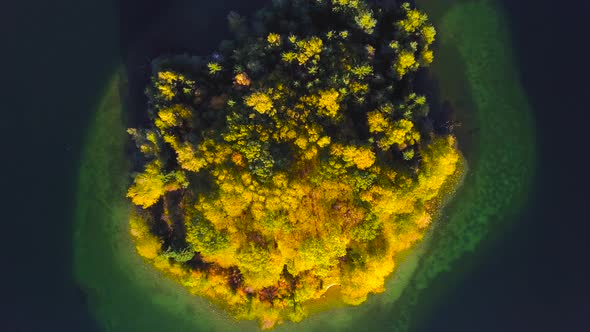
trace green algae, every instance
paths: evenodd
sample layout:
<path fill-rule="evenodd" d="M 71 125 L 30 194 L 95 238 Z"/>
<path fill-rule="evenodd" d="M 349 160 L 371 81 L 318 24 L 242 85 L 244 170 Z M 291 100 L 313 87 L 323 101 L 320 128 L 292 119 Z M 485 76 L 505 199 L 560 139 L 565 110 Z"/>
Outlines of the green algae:
<path fill-rule="evenodd" d="M 471 137 L 468 161 L 470 168 L 463 185 L 425 240 L 414 248 L 398 267 L 388 282 L 386 293 L 372 296 L 362 306 L 337 308 L 315 314 L 300 323 L 288 323 L 277 327 L 276 331 L 344 331 L 393 329 L 397 331 L 410 329 L 419 312 L 424 314 L 419 304 L 428 296 L 429 287 L 443 272 L 452 270 L 457 261 L 480 246 L 483 240 L 507 225 L 524 202 L 533 172 L 534 156 L 533 121 L 517 76 L 510 49 L 509 34 L 501 11 L 490 2 L 480 1 L 457 4 L 436 16 L 440 45 L 440 53 L 433 70 L 439 81 L 443 98 L 467 108 L 473 106 L 472 114 L 461 114 L 459 120 L 467 119 L 477 129 Z M 190 295 L 182 288 L 153 270 L 136 254 L 129 235 L 127 222 L 128 204 L 124 198 L 128 177 L 128 162 L 125 152 L 126 137 L 124 116 L 119 90 L 119 83 L 116 78 L 110 85 L 89 129 L 79 175 L 78 198 L 75 239 L 75 275 L 87 293 L 95 315 L 107 331 L 245 331 L 259 329 L 254 322 L 237 322 L 206 300 Z M 456 54 L 460 56 L 461 68 L 448 65 Z M 469 89 L 465 91 L 462 80 Z"/>
<path fill-rule="evenodd" d="M 448 265 L 464 252 L 474 250 L 494 225 L 523 206 L 533 173 L 535 153 L 534 145 L 533 120 L 522 88 L 520 84 L 510 50 L 509 38 L 503 14 L 488 2 L 460 4 L 447 12 L 439 26 L 442 35 L 456 46 L 465 64 L 465 73 L 471 89 L 470 93 L 477 109 L 474 114 L 477 134 L 473 136 L 476 147 L 469 161 L 473 171 L 468 176 L 461 194 L 457 197 L 455 206 L 445 228 L 445 236 L 439 236 L 437 242 L 446 249 L 429 256 L 426 260 L 437 264 L 425 264 L 437 267 L 429 269 L 429 274 L 435 274 L 440 270 L 448 270 Z"/>

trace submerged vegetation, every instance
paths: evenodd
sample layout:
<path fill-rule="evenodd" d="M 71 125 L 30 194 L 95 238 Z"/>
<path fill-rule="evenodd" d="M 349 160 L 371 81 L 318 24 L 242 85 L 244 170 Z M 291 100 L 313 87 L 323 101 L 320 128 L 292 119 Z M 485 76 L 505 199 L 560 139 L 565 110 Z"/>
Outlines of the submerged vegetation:
<path fill-rule="evenodd" d="M 383 291 L 386 277 L 394 271 L 396 256 L 423 237 L 439 207 L 442 195 L 453 186 L 462 162 L 453 137 L 448 131 L 435 130 L 426 99 L 413 90 L 413 74 L 433 61 L 431 46 L 436 33 L 425 14 L 407 5 L 378 5 L 358 0 L 281 0 L 259 13 L 251 25 L 236 14 L 230 14 L 230 26 L 237 32 L 235 41 L 224 43 L 218 52 L 205 59 L 184 57 L 156 62 L 149 89 L 148 126 L 128 130 L 139 148 L 137 173 L 127 195 L 137 207 L 130 216 L 130 228 L 138 253 L 192 292 L 224 305 L 239 319 L 259 319 L 265 328 L 283 320 L 299 321 L 305 317 L 307 301 L 320 298 L 332 286 L 338 286 L 341 299 L 348 304 L 361 304 L 369 294 Z"/>

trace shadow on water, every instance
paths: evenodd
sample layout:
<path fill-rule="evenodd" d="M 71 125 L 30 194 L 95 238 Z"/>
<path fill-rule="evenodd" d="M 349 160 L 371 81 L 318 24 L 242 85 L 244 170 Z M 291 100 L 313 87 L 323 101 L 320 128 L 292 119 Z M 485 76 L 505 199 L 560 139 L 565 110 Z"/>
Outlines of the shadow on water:
<path fill-rule="evenodd" d="M 257 0 L 245 1 L 241 0 L 207 1 L 175 0 L 165 2 L 153 0 L 120 0 L 120 37 L 122 56 L 126 70 L 129 89 L 128 94 L 129 98 L 128 105 L 131 123 L 145 120 L 144 115 L 146 111 L 146 99 L 144 91 L 151 72 L 151 61 L 160 56 L 184 54 L 203 56 L 211 55 L 218 47 L 221 41 L 233 38 L 228 28 L 227 16 L 232 10 L 243 16 L 251 16 L 256 10 L 271 2 L 267 0 Z"/>
<path fill-rule="evenodd" d="M 429 103 L 430 114 L 435 132 L 441 135 L 452 133 L 457 137 L 459 148 L 468 162 L 473 154 L 478 127 L 473 117 L 475 105 L 469 91 L 469 85 L 463 76 L 454 75 L 452 80 L 442 78 L 444 71 L 452 71 L 456 73 L 464 73 L 465 69 L 457 49 L 452 46 L 439 47 L 435 46 L 437 60 L 445 64 L 445 68 L 438 69 L 438 75 L 429 70 L 421 71 L 416 77 L 417 92 L 426 96 Z M 454 90 L 462 92 L 461 98 L 452 99 L 444 96 L 457 95 Z"/>

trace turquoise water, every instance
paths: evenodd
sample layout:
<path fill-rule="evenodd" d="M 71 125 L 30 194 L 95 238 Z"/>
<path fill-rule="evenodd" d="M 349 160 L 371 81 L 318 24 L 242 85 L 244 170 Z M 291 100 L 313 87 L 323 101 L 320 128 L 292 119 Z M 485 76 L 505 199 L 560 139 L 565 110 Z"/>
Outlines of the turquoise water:
<path fill-rule="evenodd" d="M 513 221 L 514 214 L 524 202 L 533 172 L 534 156 L 533 123 L 523 91 L 515 72 L 515 64 L 510 49 L 511 42 L 502 12 L 491 2 L 481 1 L 455 4 L 446 8 L 424 1 L 422 6 L 428 11 L 430 5 L 439 30 L 440 55 L 432 72 L 440 82 L 442 99 L 449 100 L 457 109 L 458 119 L 466 125 L 459 134 L 469 138 L 469 170 L 463 187 L 451 204 L 443 212 L 436 226 L 426 240 L 414 250 L 388 284 L 386 293 L 373 296 L 362 306 L 337 309 L 315 315 L 299 324 L 284 324 L 276 330 L 357 330 L 369 327 L 376 330 L 394 326 L 399 330 L 412 329 L 418 313 L 422 316 L 428 308 L 429 286 L 442 272 L 454 271 L 453 276 L 459 279 L 463 269 L 458 269 L 457 261 L 466 253 L 476 250 L 486 236 L 497 234 Z M 127 202 L 123 199 L 127 180 L 127 163 L 125 157 L 125 116 L 117 89 L 122 82 L 115 79 L 109 86 L 88 131 L 79 176 L 75 240 L 75 275 L 88 294 L 89 302 L 95 316 L 107 331 L 167 331 L 173 326 L 175 331 L 200 331 L 257 330 L 254 322 L 236 322 L 204 300 L 190 296 L 180 287 L 151 270 L 134 252 L 126 228 Z"/>

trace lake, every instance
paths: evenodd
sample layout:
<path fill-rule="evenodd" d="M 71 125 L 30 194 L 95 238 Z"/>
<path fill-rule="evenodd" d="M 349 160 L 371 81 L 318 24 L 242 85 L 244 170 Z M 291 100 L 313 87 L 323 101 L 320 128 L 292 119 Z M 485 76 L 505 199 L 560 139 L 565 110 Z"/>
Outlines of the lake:
<path fill-rule="evenodd" d="M 4 39 L 3 60 L 5 74 L 3 96 L 5 117 L 2 122 L 5 146 L 3 180 L 6 189 L 5 244 L 9 259 L 4 272 L 10 306 L 2 328 L 7 331 L 102 331 L 88 302 L 90 291 L 81 289 L 74 276 L 73 235 L 79 170 L 87 133 L 97 107 L 113 75 L 124 63 L 131 88 L 128 109 L 142 109 L 142 83 L 147 79 L 149 60 L 156 55 L 186 52 L 204 54 L 210 53 L 227 34 L 225 17 L 228 11 L 250 12 L 267 1 L 172 1 L 164 4 L 156 1 L 104 1 L 84 2 L 60 0 L 49 3 L 34 1 L 5 4 L 1 22 Z M 587 330 L 586 318 L 590 311 L 587 259 L 589 222 L 583 208 L 587 197 L 583 146 L 588 114 L 585 99 L 588 89 L 582 56 L 585 47 L 580 17 L 588 5 L 570 3 L 569 7 L 548 1 L 505 1 L 496 3 L 504 9 L 518 71 L 513 74 L 522 83 L 535 124 L 536 164 L 532 187 L 524 208 L 518 211 L 510 227 L 502 227 L 502 233 L 485 242 L 482 249 L 473 251 L 455 265 L 453 273 L 443 273 L 432 281 L 416 305 L 422 309 L 413 329 L 421 331 L 557 331 Z M 448 0 L 429 4 L 435 12 L 456 1 Z M 142 121 L 132 111 L 127 121 Z M 377 322 L 369 330 L 380 330 L 384 327 Z"/>

